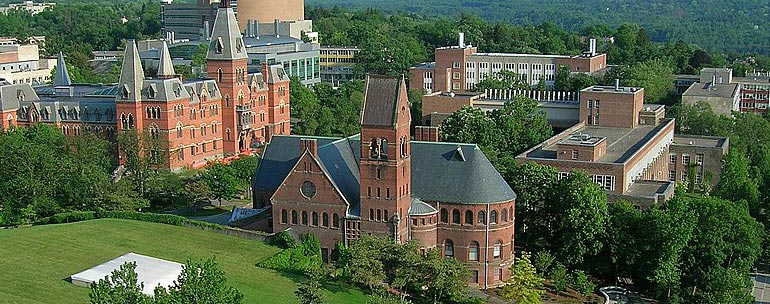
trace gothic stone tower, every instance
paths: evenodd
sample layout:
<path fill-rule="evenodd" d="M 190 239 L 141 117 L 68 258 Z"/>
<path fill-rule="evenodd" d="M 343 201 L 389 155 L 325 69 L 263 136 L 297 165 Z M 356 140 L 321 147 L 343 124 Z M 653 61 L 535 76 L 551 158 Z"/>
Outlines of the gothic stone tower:
<path fill-rule="evenodd" d="M 411 119 L 405 82 L 403 77 L 377 76 L 372 75 L 367 77 L 364 101 L 361 118 L 361 158 L 360 162 L 361 224 L 361 232 L 392 236 L 399 244 L 408 240 L 408 214 L 411 200 L 410 163 L 410 127 Z"/>
<path fill-rule="evenodd" d="M 142 90 L 145 77 L 138 50 L 134 41 L 130 39 L 127 43 L 121 73 L 119 80 L 118 95 L 116 99 L 116 106 L 118 122 L 118 130 L 122 131 L 135 128 L 142 125 L 143 115 L 142 104 Z"/>
<path fill-rule="evenodd" d="M 207 57 L 207 71 L 209 76 L 215 79 L 223 96 L 222 116 L 224 133 L 223 140 L 224 154 L 229 155 L 237 154 L 248 148 L 246 142 L 247 137 L 250 133 L 251 125 L 240 120 L 238 110 L 245 109 L 249 101 L 249 93 L 247 71 L 248 56 L 234 12 L 229 0 L 221 0 L 211 37 Z"/>

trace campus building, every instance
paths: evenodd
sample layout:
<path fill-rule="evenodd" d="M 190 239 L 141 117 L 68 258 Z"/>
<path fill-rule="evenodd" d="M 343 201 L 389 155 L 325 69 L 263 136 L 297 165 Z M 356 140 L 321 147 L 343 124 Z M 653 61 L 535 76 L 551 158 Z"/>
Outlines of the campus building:
<path fill-rule="evenodd" d="M 734 112 L 765 114 L 770 106 L 770 73 L 764 72 L 749 72 L 746 77 L 733 77 L 732 69 L 722 68 L 705 68 L 700 71 L 699 80 L 691 84 L 687 90 L 682 94 L 682 103 L 693 105 L 699 102 L 707 102 L 716 114 L 723 114 L 729 116 Z M 678 75 L 676 81 L 679 83 L 694 77 L 689 75 Z"/>
<path fill-rule="evenodd" d="M 470 284 L 482 288 L 498 286 L 510 277 L 510 266 L 514 256 L 514 212 L 516 195 L 477 146 L 468 144 L 410 141 L 411 119 L 404 77 L 368 76 L 361 119 L 361 134 L 346 138 L 334 138 L 299 136 L 276 136 L 265 149 L 254 182 L 254 221 L 242 220 L 252 227 L 277 232 L 290 228 L 298 233 L 312 233 L 320 239 L 324 261 L 334 259 L 336 242 L 348 243 L 365 234 L 386 236 L 400 243 L 417 239 L 422 250 L 438 247 L 444 256 L 458 259 L 471 269 Z"/>
<path fill-rule="evenodd" d="M 605 189 L 611 201 L 628 200 L 640 206 L 662 203 L 674 195 L 674 182 L 688 182 L 688 173 L 697 174 L 696 183 L 709 182 L 711 187 L 717 184 L 721 168 L 721 157 L 727 153 L 729 144 L 727 138 L 682 136 L 674 135 L 675 120 L 665 117 L 665 109 L 663 105 L 644 104 L 644 88 L 595 86 L 581 90 L 579 100 L 579 123 L 517 156 L 517 162 L 522 163 L 531 161 L 556 168 L 562 178 L 577 170 L 587 172 L 595 182 Z M 713 177 L 709 180 L 703 178 L 707 175 Z"/>
<path fill-rule="evenodd" d="M 37 3 L 33 1 L 24 1 L 21 3 L 12 3 L 4 7 L 0 7 L 0 13 L 4 14 L 8 14 L 9 11 L 20 9 L 18 10 L 24 10 L 28 11 L 31 15 L 35 15 L 44 11 L 47 9 L 51 9 L 55 7 L 56 3 L 52 3 L 44 2 Z"/>
<path fill-rule="evenodd" d="M 6 81 L 12 84 L 19 84 L 42 85 L 50 82 L 51 74 L 56 64 L 56 59 L 50 59 L 40 58 L 39 44 L 32 44 L 22 45 L 15 43 L 0 45 L 0 81 Z"/>
<path fill-rule="evenodd" d="M 320 50 L 320 70 L 321 80 L 332 84 L 337 87 L 340 84 L 354 79 L 355 73 L 356 56 L 361 50 L 357 47 L 352 47 L 322 46 Z"/>
<path fill-rule="evenodd" d="M 135 41 L 128 41 L 118 85 L 84 85 L 72 83 L 61 53 L 53 85 L 32 88 L 29 84 L 10 84 L 6 82 L 0 86 L 1 109 L 3 117 L 3 129 L 13 126 L 47 123 L 60 127 L 65 135 L 77 135 L 86 131 L 101 131 L 114 140 L 118 131 L 139 130 L 154 142 L 148 152 L 152 159 L 173 170 L 203 166 L 209 161 L 227 156 L 249 153 L 263 146 L 274 135 L 287 135 L 290 131 L 289 79 L 281 66 L 265 66 L 262 73 L 248 73 L 246 50 L 231 8 L 224 6 L 219 10 L 207 59 L 208 73 L 213 79 L 185 80 L 175 73 L 167 45 L 162 43 L 156 75 L 146 75 Z"/>
<path fill-rule="evenodd" d="M 230 6 L 236 14 L 239 25 L 244 34 L 258 32 L 264 35 L 285 36 L 302 39 L 304 35 L 317 43 L 318 34 L 312 31 L 312 20 L 304 20 L 304 0 L 228 0 Z M 208 0 L 199 0 L 191 2 L 185 2 L 169 0 L 163 0 L 161 4 L 161 17 L 162 33 L 165 38 L 173 43 L 179 41 L 196 41 L 209 39 L 216 17 L 218 8 L 222 1 Z"/>
<path fill-rule="evenodd" d="M 552 87 L 559 67 L 564 66 L 569 67 L 572 73 L 582 73 L 591 74 L 607 69 L 607 58 L 606 54 L 597 53 L 596 39 L 590 39 L 589 50 L 578 56 L 501 53 L 479 53 L 476 47 L 464 44 L 464 34 L 460 33 L 459 45 L 439 48 L 435 49 L 435 62 L 425 63 L 410 68 L 410 88 L 415 89 L 422 88 L 428 93 L 439 91 L 448 92 L 462 92 L 471 90 L 481 81 L 501 71 L 510 71 L 519 76 L 521 81 L 533 87 L 538 85 L 541 81 L 548 87 Z"/>

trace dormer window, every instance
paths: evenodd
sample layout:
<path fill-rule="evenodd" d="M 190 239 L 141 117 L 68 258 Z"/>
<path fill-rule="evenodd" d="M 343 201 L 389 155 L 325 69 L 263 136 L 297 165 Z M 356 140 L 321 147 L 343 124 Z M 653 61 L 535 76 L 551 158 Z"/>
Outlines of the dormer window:
<path fill-rule="evenodd" d="M 25 96 L 22 90 L 18 90 L 17 94 L 17 98 L 19 102 L 20 102 L 24 101 L 25 97 Z"/>
<path fill-rule="evenodd" d="M 223 45 L 222 38 L 220 37 L 217 38 L 216 49 L 216 53 L 219 54 L 223 54 Z"/>
<path fill-rule="evenodd" d="M 154 99 L 157 98 L 157 91 L 154 86 L 150 86 L 149 89 L 149 94 L 148 94 L 150 99 Z"/>
<path fill-rule="evenodd" d="M 236 49 L 238 53 L 242 53 L 243 43 L 241 38 L 237 38 L 236 41 Z"/>
<path fill-rule="evenodd" d="M 129 97 L 129 91 L 126 85 L 124 85 L 121 91 L 121 95 L 122 99 L 128 99 Z"/>

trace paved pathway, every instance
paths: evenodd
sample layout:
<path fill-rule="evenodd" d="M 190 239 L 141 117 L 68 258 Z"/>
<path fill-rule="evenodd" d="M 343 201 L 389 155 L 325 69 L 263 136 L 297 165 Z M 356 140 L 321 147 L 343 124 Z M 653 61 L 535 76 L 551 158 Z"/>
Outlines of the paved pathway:
<path fill-rule="evenodd" d="M 770 274 L 752 274 L 752 280 L 754 284 L 754 290 L 755 304 L 770 304 Z"/>

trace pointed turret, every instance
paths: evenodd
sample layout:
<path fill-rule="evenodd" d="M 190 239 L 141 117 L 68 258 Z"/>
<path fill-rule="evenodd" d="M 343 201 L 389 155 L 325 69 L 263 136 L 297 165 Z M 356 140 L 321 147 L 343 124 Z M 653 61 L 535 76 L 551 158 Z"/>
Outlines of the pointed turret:
<path fill-rule="evenodd" d="M 140 101 L 141 93 L 140 95 L 144 79 L 144 74 L 138 50 L 134 40 L 128 40 L 122 66 L 122 69 L 119 81 L 119 91 L 117 101 L 136 102 Z"/>
<path fill-rule="evenodd" d="M 60 86 L 71 86 L 71 80 L 64 59 L 63 53 L 59 52 L 55 74 L 54 81 L 53 83 L 55 87 Z"/>
<path fill-rule="evenodd" d="M 160 52 L 159 64 L 157 73 L 157 77 L 161 79 L 165 79 L 172 78 L 176 77 L 176 73 L 175 73 L 170 53 L 166 42 L 164 40 Z"/>
<path fill-rule="evenodd" d="M 222 0 L 218 9 L 211 36 L 207 59 L 212 60 L 223 60 L 244 59 L 248 58 L 239 26 L 233 9 L 230 4 L 230 1 Z"/>

